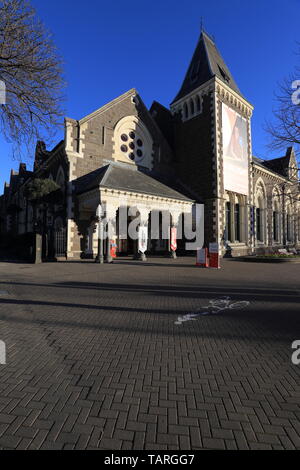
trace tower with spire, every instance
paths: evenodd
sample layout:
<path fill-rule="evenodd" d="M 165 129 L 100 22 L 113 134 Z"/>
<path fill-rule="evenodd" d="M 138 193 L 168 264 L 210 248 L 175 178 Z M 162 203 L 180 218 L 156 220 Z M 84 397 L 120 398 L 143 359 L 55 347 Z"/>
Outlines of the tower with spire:
<path fill-rule="evenodd" d="M 232 234 L 237 250 L 244 244 L 247 250 L 251 247 L 248 226 L 250 222 L 249 207 L 252 203 L 251 198 L 251 119 L 253 108 L 243 95 L 217 47 L 214 40 L 201 26 L 201 33 L 195 50 L 181 86 L 170 106 L 175 124 L 175 130 L 174 134 L 177 171 L 185 182 L 198 195 L 198 200 L 205 203 L 205 243 L 217 242 L 224 251 L 225 232 L 229 230 L 228 225 L 238 216 L 243 220 L 243 232 Z M 239 170 L 238 163 L 234 166 L 234 153 L 228 156 L 229 151 L 223 141 L 227 139 L 228 127 L 228 117 L 236 122 L 236 126 L 240 125 L 241 133 L 236 140 L 236 146 L 243 145 L 242 153 L 238 157 L 242 156 L 241 177 L 244 186 L 230 186 L 230 173 L 232 169 L 238 174 Z M 227 201 L 231 201 L 231 214 L 226 213 L 226 205 Z M 239 215 L 234 213 L 235 201 L 241 209 Z M 232 133 L 233 137 L 236 130 L 233 125 Z"/>

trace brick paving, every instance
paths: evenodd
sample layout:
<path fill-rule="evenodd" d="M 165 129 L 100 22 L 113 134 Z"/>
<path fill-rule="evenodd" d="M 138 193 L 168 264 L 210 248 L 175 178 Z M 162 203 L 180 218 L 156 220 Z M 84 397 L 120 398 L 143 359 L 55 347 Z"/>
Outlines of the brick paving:
<path fill-rule="evenodd" d="M 0 306 L 0 339 L 7 343 L 7 365 L 0 365 L 0 449 L 143 449 L 156 450 L 239 449 L 300 449 L 300 367 L 291 363 L 291 343 L 300 337 L 299 310 L 300 288 L 299 282 L 300 264 L 260 265 L 230 260 L 224 261 L 222 270 L 204 270 L 194 267 L 192 258 L 173 260 L 153 258 L 147 264 L 123 259 L 112 265 L 97 265 L 91 262 L 75 262 L 34 265 L 0 263 Z M 201 316 L 176 326 L 177 317 L 203 308 L 211 300 L 228 296 L 234 301 L 247 301 L 250 305 L 239 310 L 224 310 L 218 315 Z"/>

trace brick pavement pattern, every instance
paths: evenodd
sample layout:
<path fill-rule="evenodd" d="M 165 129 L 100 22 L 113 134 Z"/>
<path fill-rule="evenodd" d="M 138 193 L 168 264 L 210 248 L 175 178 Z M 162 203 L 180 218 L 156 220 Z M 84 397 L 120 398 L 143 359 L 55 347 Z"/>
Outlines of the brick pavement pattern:
<path fill-rule="evenodd" d="M 292 342 L 300 338 L 299 317 L 300 288 L 299 284 L 300 264 L 256 264 L 224 259 L 222 271 L 195 268 L 192 257 L 175 260 L 154 258 L 145 263 L 125 259 L 103 266 L 90 262 L 74 262 L 33 265 L 0 263 L 0 289 L 7 292 L 0 295 L 0 339 L 7 345 L 7 365 L 0 365 L 0 449 L 137 449 L 162 450 L 233 449 L 300 449 L 300 366 L 291 364 Z M 201 316 L 176 326 L 177 317 L 194 311 L 225 295 L 236 301 L 246 300 L 250 304 L 244 309 L 223 311 L 218 315 Z"/>

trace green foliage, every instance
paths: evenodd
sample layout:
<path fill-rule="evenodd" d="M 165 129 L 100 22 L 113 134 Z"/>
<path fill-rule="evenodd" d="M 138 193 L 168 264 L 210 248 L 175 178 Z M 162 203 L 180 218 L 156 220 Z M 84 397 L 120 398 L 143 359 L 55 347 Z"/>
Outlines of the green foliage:
<path fill-rule="evenodd" d="M 26 187 L 24 191 L 24 195 L 28 200 L 32 201 L 36 201 L 40 200 L 44 197 L 60 189 L 60 186 L 56 184 L 53 180 L 49 179 L 41 179 L 37 178 L 33 180 L 26 186 Z"/>

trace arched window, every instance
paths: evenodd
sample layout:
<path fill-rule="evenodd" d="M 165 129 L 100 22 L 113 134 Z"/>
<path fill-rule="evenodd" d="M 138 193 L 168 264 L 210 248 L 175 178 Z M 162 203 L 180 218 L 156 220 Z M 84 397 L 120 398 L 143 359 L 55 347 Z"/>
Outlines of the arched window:
<path fill-rule="evenodd" d="M 287 227 L 287 240 L 288 242 L 292 242 L 293 240 L 293 220 L 292 209 L 292 205 L 290 204 L 287 208 L 287 223 L 286 221 Z"/>
<path fill-rule="evenodd" d="M 188 107 L 186 103 L 185 103 L 183 108 L 184 114 L 184 118 L 187 119 L 188 117 Z"/>
<path fill-rule="evenodd" d="M 263 221 L 262 214 L 262 210 L 259 206 L 257 209 L 256 207 L 256 231 L 257 237 L 256 237 L 258 241 L 263 242 L 263 236 L 262 219 Z"/>
<path fill-rule="evenodd" d="M 195 108 L 194 107 L 194 102 L 191 98 L 190 103 L 190 112 L 191 116 L 194 115 Z"/>
<path fill-rule="evenodd" d="M 65 177 L 64 172 L 62 168 L 63 167 L 60 167 L 57 174 L 56 178 L 56 182 L 61 188 L 63 191 L 65 188 Z"/>
<path fill-rule="evenodd" d="M 273 191 L 272 198 L 273 196 L 272 213 L 273 235 L 273 241 L 279 243 L 281 240 L 281 201 L 280 192 L 277 186 Z"/>
<path fill-rule="evenodd" d="M 264 183 L 261 177 L 256 184 L 255 191 L 255 214 L 256 240 L 261 243 L 267 243 L 266 234 L 266 191 Z"/>
<path fill-rule="evenodd" d="M 232 232 L 231 225 L 232 227 L 231 218 L 231 204 L 228 200 L 228 202 L 226 202 L 225 213 L 226 211 L 226 218 L 225 237 L 225 241 L 232 241 Z"/>
<path fill-rule="evenodd" d="M 273 211 L 273 240 L 276 242 L 280 241 L 279 240 L 279 222 L 278 217 L 279 215 L 277 211 Z"/>
<path fill-rule="evenodd" d="M 234 217 L 235 235 L 235 241 L 239 242 L 241 241 L 241 237 L 240 222 L 241 222 L 240 217 L 240 205 L 238 202 L 236 205 L 235 203 L 234 213 Z"/>

